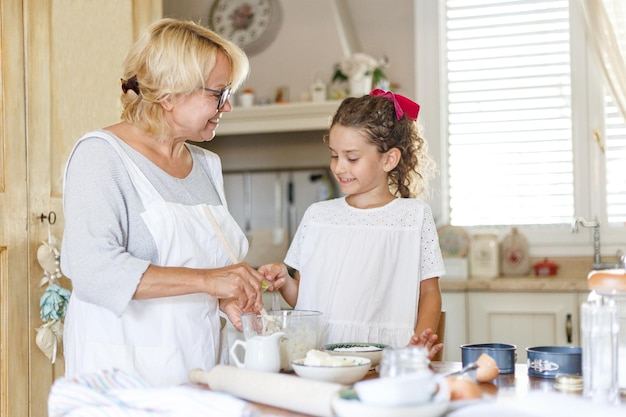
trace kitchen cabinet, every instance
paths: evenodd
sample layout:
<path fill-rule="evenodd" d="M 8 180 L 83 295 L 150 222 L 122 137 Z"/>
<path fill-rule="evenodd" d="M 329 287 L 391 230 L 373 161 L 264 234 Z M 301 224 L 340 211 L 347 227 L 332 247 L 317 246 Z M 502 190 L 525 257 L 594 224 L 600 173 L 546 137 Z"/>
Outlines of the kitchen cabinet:
<path fill-rule="evenodd" d="M 221 120 L 218 131 L 218 135 L 234 135 L 305 131 L 326 130 L 330 125 L 331 119 L 339 105 L 340 101 L 309 102 L 302 102 L 262 105 L 250 107 L 234 107 L 232 112 Z"/>
<path fill-rule="evenodd" d="M 580 304 L 587 295 L 579 292 L 468 292 L 467 296 L 468 316 L 468 329 L 469 343 L 483 343 L 494 342 L 514 344 L 517 346 L 517 363 L 525 363 L 527 358 L 525 349 L 529 347 L 550 345 L 551 346 L 563 346 L 567 345 L 580 346 L 579 316 Z"/>
<path fill-rule="evenodd" d="M 459 346 L 467 342 L 467 334 L 468 330 L 467 319 L 467 293 L 464 291 L 444 291 L 442 294 L 442 310 L 446 312 L 446 318 L 444 340 L 443 361 L 461 361 L 461 351 Z"/>

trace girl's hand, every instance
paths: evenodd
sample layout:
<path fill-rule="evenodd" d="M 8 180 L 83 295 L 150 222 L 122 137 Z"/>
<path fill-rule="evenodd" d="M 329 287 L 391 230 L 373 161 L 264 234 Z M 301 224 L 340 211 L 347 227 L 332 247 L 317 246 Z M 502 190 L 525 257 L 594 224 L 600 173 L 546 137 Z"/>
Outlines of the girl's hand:
<path fill-rule="evenodd" d="M 290 277 L 287 268 L 285 264 L 281 263 L 264 264 L 258 268 L 258 272 L 263 276 L 268 285 L 267 288 L 268 291 L 273 291 L 277 290 L 283 286 Z"/>
<path fill-rule="evenodd" d="M 432 360 L 443 348 L 443 343 L 437 343 L 438 335 L 434 333 L 432 329 L 427 328 L 419 335 L 413 335 L 410 340 L 407 346 L 418 346 L 425 347 L 428 351 L 428 358 Z"/>

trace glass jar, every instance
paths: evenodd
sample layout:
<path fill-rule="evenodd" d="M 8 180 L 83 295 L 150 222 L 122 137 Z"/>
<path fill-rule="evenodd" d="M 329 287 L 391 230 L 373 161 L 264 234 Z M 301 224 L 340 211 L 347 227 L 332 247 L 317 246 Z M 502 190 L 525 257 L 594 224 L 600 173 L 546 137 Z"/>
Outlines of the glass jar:
<path fill-rule="evenodd" d="M 620 390 L 626 390 L 626 269 L 610 269 L 612 270 L 592 271 L 588 276 L 588 287 L 591 291 L 588 302 L 596 302 L 599 297 L 604 304 L 611 303 L 615 305 L 616 313 L 616 318 L 619 328 L 619 332 L 617 336 L 617 358 L 618 382 Z"/>
<path fill-rule="evenodd" d="M 491 233 L 474 234 L 470 249 L 470 274 L 472 278 L 485 279 L 490 279 L 498 277 L 499 273 L 499 252 L 498 235 Z"/>
<path fill-rule="evenodd" d="M 400 348 L 387 348 L 383 350 L 379 371 L 379 377 L 393 377 L 425 371 L 430 371 L 430 361 L 428 357 L 428 351 L 425 347 L 411 346 Z"/>
<path fill-rule="evenodd" d="M 594 402 L 608 404 L 619 404 L 618 371 L 618 333 L 616 307 L 614 302 L 594 295 L 586 302 L 582 303 L 581 310 L 582 354 L 583 395 Z"/>

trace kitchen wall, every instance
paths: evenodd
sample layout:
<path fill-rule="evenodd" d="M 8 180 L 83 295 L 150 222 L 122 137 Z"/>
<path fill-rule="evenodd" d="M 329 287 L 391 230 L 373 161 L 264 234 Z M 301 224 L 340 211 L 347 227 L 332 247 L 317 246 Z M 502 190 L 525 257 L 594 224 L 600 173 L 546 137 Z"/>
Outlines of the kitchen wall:
<path fill-rule="evenodd" d="M 333 0 L 279 0 L 283 13 L 283 21 L 277 37 L 269 47 L 258 54 L 250 56 L 251 72 L 246 87 L 254 88 L 259 97 L 273 97 L 276 87 L 288 86 L 291 100 L 299 101 L 301 92 L 307 91 L 318 73 L 328 82 L 331 78 L 334 66 L 343 56 L 339 35 L 332 10 Z M 363 51 L 378 59 L 388 55 L 390 65 L 386 72 L 392 82 L 400 84 L 399 92 L 412 96 L 415 92 L 413 0 L 337 0 L 345 3 L 355 31 L 355 36 Z M 203 24 L 207 23 L 212 0 L 163 0 L 163 16 L 190 19 Z"/>
<path fill-rule="evenodd" d="M 313 202 L 339 195 L 340 192 L 328 168 L 329 160 L 329 152 L 322 140 L 323 130 L 309 132 L 290 132 L 254 135 L 217 135 L 214 140 L 202 145 L 220 155 L 224 169 L 224 182 L 226 195 L 231 213 L 242 229 L 248 233 L 251 246 L 248 261 L 253 264 L 269 261 L 281 261 L 306 208 Z M 271 244 L 274 229 L 278 234 L 278 229 L 283 229 L 286 239 L 285 243 Z M 266 250 L 260 255 L 257 250 L 267 246 Z"/>
<path fill-rule="evenodd" d="M 274 232 L 286 231 L 288 239 L 292 236 L 306 208 L 312 203 L 328 196 L 339 195 L 328 171 L 329 155 L 327 147 L 322 141 L 323 131 L 293 132 L 247 135 L 220 135 L 218 127 L 216 138 L 205 146 L 221 156 L 225 173 L 224 180 L 229 207 L 238 223 L 251 237 L 251 253 L 248 260 L 256 264 L 259 258 L 277 261 L 287 248 L 278 239 L 270 246 L 266 240 L 274 240 Z M 258 98 L 274 99 L 276 88 L 288 86 L 290 101 L 299 101 L 318 76 L 329 84 L 336 64 L 344 55 L 333 11 L 333 0 L 279 0 L 284 17 L 277 37 L 268 48 L 255 55 L 250 55 L 251 73 L 244 86 L 254 89 Z M 413 0 L 337 0 L 345 5 L 356 40 L 362 51 L 378 59 L 387 56 L 391 64 L 385 71 L 391 81 L 400 85 L 398 91 L 410 96 L 415 96 L 413 8 Z M 188 19 L 207 25 L 212 0 L 163 0 L 163 16 Z M 288 200 L 288 188 L 291 181 L 294 190 L 292 205 Z M 258 254 L 259 246 L 269 248 L 269 252 Z"/>

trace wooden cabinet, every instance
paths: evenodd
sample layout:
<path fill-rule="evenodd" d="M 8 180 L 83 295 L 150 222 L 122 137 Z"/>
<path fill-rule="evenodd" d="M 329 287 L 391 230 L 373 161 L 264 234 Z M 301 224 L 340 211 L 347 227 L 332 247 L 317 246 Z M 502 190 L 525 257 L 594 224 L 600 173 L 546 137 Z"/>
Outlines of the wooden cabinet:
<path fill-rule="evenodd" d="M 43 272 L 37 261 L 37 249 L 50 234 L 61 238 L 63 227 L 62 193 L 63 171 L 68 154 L 76 140 L 86 131 L 112 124 L 119 119 L 119 74 L 124 56 L 137 33 L 161 14 L 161 0 L 127 0 L 111 2 L 62 0 L 47 1 L 2 0 L 0 7 L 0 314 L 0 417 L 19 416 L 47 416 L 47 402 L 51 384 L 63 374 L 63 360 L 61 352 L 54 364 L 37 348 L 35 329 L 43 324 L 39 314 L 39 301 L 44 289 L 39 285 Z M 51 226 L 39 216 L 53 211 L 58 215 L 58 222 Z"/>
<path fill-rule="evenodd" d="M 495 342 L 515 344 L 517 348 L 517 363 L 525 363 L 527 358 L 525 349 L 529 347 L 550 345 L 551 346 L 580 345 L 579 316 L 580 304 L 586 295 L 575 292 L 565 293 L 543 292 L 469 292 L 467 296 L 468 316 L 468 334 L 470 343 L 482 343 Z"/>

